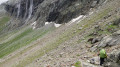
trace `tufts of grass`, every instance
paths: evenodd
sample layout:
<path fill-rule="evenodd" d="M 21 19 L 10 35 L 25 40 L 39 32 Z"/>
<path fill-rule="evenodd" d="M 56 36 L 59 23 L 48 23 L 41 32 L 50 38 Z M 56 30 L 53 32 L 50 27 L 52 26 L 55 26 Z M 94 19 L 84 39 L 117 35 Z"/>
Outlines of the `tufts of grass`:
<path fill-rule="evenodd" d="M 6 42 L 1 44 L 0 47 L 0 58 L 1 58 L 9 54 L 22 47 L 28 45 L 32 42 L 38 39 L 39 38 L 40 38 L 50 31 L 54 29 L 52 28 L 46 30 L 42 29 L 32 30 L 32 28 L 27 28 L 23 31 L 24 30 L 20 30 L 17 34 L 18 35 L 13 36 L 11 39 Z"/>
<path fill-rule="evenodd" d="M 0 32 L 5 28 L 5 24 L 11 19 L 8 17 L 3 17 L 1 18 L 0 19 Z"/>
<path fill-rule="evenodd" d="M 80 60 L 79 62 L 78 60 L 75 64 L 75 67 L 82 67 L 81 64 Z"/>
<path fill-rule="evenodd" d="M 8 17 L 3 17 L 1 18 L 0 19 L 0 27 L 4 25 L 6 25 L 4 24 L 10 20 L 10 18 Z"/>
<path fill-rule="evenodd" d="M 111 29 L 117 28 L 117 26 L 112 24 L 111 25 L 107 25 L 109 26 L 106 28 Z"/>
<path fill-rule="evenodd" d="M 28 29 L 22 32 L 18 35 L 14 37 L 6 42 L 1 44 L 0 47 L 0 58 L 1 58 L 15 50 L 17 46 L 21 45 L 24 41 L 21 40 L 25 40 L 22 38 L 24 37 L 30 33 L 31 31 L 32 33 L 32 29 Z"/>
<path fill-rule="evenodd" d="M 80 54 L 75 55 L 78 56 L 80 56 Z"/>

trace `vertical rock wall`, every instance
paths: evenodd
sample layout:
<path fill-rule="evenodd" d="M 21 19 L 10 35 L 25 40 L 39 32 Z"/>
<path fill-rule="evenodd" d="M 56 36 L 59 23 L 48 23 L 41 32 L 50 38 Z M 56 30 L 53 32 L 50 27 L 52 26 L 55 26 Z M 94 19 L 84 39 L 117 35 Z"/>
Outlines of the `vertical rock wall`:
<path fill-rule="evenodd" d="M 6 10 L 11 16 L 20 20 L 22 22 L 19 22 L 23 24 L 21 25 L 26 24 L 28 24 L 32 22 L 37 21 L 38 28 L 39 27 L 40 27 L 44 25 L 46 21 L 47 22 L 63 23 L 65 23 L 69 21 L 73 18 L 79 16 L 81 14 L 86 14 L 89 10 L 91 7 L 93 3 L 96 4 L 93 7 L 97 5 L 99 2 L 99 0 L 19 0 L 20 1 L 16 0 L 16 2 L 14 2 L 11 0 L 6 4 L 5 10 L 6 8 Z M 93 1 L 97 1 L 95 2 Z"/>

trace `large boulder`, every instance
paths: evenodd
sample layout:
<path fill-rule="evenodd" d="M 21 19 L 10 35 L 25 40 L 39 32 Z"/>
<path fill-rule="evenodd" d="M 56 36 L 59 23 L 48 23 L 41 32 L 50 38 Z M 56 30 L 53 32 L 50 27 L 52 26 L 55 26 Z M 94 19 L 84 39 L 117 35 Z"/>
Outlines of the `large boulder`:
<path fill-rule="evenodd" d="M 112 62 L 108 62 L 104 64 L 104 67 L 120 67 L 120 65 L 116 63 Z"/>
<path fill-rule="evenodd" d="M 99 47 L 101 47 L 112 46 L 120 44 L 120 30 L 114 33 L 110 36 L 105 36 L 102 40 L 98 46 Z"/>
<path fill-rule="evenodd" d="M 120 67 L 120 50 L 116 50 L 114 51 L 110 54 L 105 62 L 104 67 Z"/>

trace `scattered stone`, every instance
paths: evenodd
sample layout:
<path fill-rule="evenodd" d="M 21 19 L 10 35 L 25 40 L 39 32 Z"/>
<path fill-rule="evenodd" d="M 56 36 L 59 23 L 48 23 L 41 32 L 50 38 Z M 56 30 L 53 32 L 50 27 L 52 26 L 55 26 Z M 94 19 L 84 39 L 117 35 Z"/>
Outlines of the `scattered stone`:
<path fill-rule="evenodd" d="M 103 18 L 106 19 L 112 16 L 110 15 L 108 15 Z"/>
<path fill-rule="evenodd" d="M 58 55 L 61 57 L 62 57 L 64 53 L 65 52 L 63 52 Z"/>
<path fill-rule="evenodd" d="M 83 28 L 84 27 L 80 27 L 79 30 L 82 30 Z"/>
<path fill-rule="evenodd" d="M 94 38 L 90 38 L 89 40 L 88 38 L 88 42 L 92 42 Z"/>
<path fill-rule="evenodd" d="M 95 64 L 95 60 L 93 59 L 91 59 L 90 62 L 91 64 Z"/>
<path fill-rule="evenodd" d="M 99 42 L 101 40 L 99 38 L 95 38 L 90 42 L 93 44 Z"/>
<path fill-rule="evenodd" d="M 98 46 L 99 47 L 101 47 L 112 46 L 120 44 L 120 38 L 119 34 L 120 32 L 119 31 L 110 36 L 105 36 L 102 40 Z"/>
<path fill-rule="evenodd" d="M 87 60 L 88 63 L 90 63 L 90 60 Z"/>
<path fill-rule="evenodd" d="M 100 44 L 99 43 L 98 47 L 106 47 L 112 39 L 112 37 L 110 36 L 105 36 L 102 40 Z"/>
<path fill-rule="evenodd" d="M 97 49 L 97 45 L 96 45 L 90 48 L 91 53 L 92 52 L 96 51 Z"/>
<path fill-rule="evenodd" d="M 90 63 L 93 64 L 94 64 L 98 65 L 100 62 L 100 58 L 98 57 L 94 57 L 90 59 Z"/>
<path fill-rule="evenodd" d="M 98 1 L 93 1 L 93 3 L 91 5 L 92 8 L 95 7 Z"/>
<path fill-rule="evenodd" d="M 112 34 L 115 36 L 116 36 L 120 35 L 120 30 L 114 33 Z"/>
<path fill-rule="evenodd" d="M 87 40 L 89 41 L 87 42 L 91 42 L 91 44 L 94 44 L 100 41 L 102 39 L 100 38 L 91 38 Z"/>
<path fill-rule="evenodd" d="M 112 62 L 107 62 L 109 63 L 104 63 L 104 67 L 120 67 L 120 65 L 116 63 Z"/>

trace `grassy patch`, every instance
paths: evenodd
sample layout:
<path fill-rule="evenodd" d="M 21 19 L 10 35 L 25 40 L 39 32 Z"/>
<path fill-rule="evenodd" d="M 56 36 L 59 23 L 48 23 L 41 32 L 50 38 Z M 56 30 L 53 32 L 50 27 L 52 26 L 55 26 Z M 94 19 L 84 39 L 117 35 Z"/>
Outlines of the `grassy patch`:
<path fill-rule="evenodd" d="M 79 62 L 78 60 L 75 64 L 75 67 L 82 67 L 81 64 L 80 60 Z"/>
<path fill-rule="evenodd" d="M 4 29 L 5 25 L 10 19 L 9 17 L 3 17 L 1 18 L 0 19 L 0 32 Z"/>
<path fill-rule="evenodd" d="M 1 58 L 8 54 L 16 49 L 16 47 L 23 43 L 25 41 L 21 41 L 25 39 L 22 39 L 22 38 L 27 35 L 31 32 L 32 32 L 32 29 L 28 29 L 18 35 L 14 37 L 12 38 L 14 39 L 11 39 L 6 42 L 1 44 L 0 47 L 0 58 Z"/>
<path fill-rule="evenodd" d="M 0 19 L 0 27 L 4 25 L 6 25 L 4 24 L 10 20 L 10 18 L 8 17 L 3 17 L 1 18 Z"/>
<path fill-rule="evenodd" d="M 5 56 L 18 49 L 29 44 L 34 41 L 41 37 L 47 33 L 51 30 L 53 29 L 51 28 L 46 30 L 42 29 L 32 30 L 32 28 L 28 28 L 26 29 L 23 31 L 24 30 L 19 30 L 22 32 L 18 32 L 17 35 L 13 36 L 11 39 L 6 42 L 1 44 L 0 47 L 0 58 L 4 57 Z"/>

